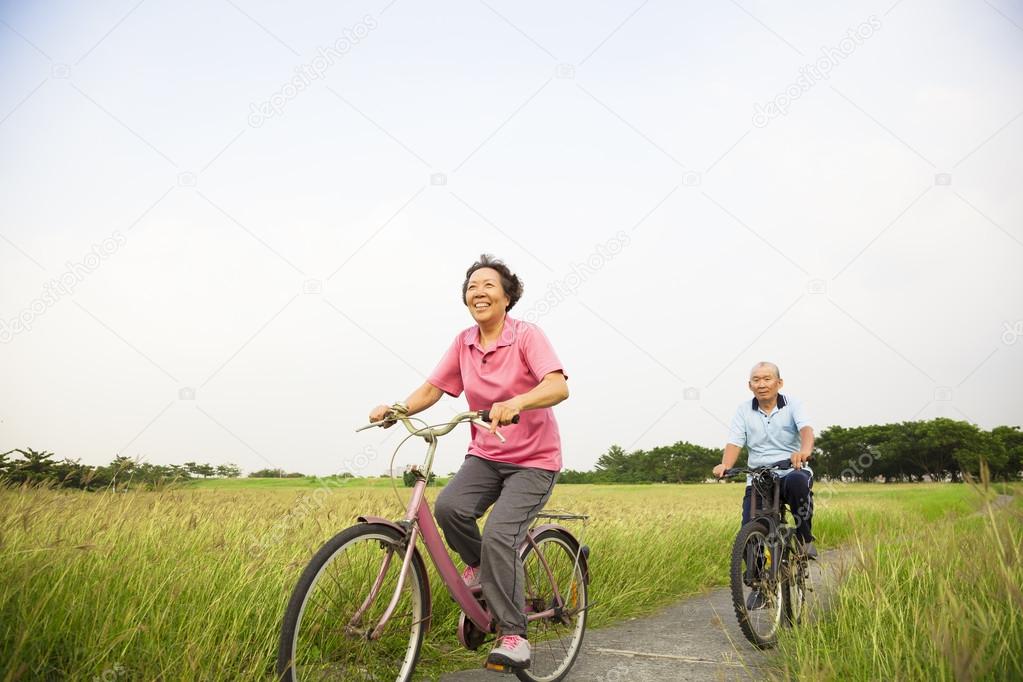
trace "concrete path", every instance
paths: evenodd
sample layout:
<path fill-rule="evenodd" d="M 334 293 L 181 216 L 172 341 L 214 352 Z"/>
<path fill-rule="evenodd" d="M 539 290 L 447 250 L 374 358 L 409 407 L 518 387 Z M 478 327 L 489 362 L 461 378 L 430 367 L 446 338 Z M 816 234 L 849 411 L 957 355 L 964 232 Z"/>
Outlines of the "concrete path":
<path fill-rule="evenodd" d="M 730 592 L 727 588 L 720 588 L 699 596 L 692 597 L 665 608 L 648 617 L 637 618 L 597 630 L 587 630 L 582 650 L 566 680 L 581 682 L 729 681 L 763 679 L 767 655 L 755 649 L 744 637 L 738 627 L 732 606 Z M 811 564 L 811 578 L 814 590 L 810 603 L 811 609 L 819 609 L 823 598 L 843 573 L 844 554 L 839 551 L 823 553 L 821 561 Z M 448 674 L 440 678 L 442 682 L 492 682 L 515 678 L 477 669 Z"/>

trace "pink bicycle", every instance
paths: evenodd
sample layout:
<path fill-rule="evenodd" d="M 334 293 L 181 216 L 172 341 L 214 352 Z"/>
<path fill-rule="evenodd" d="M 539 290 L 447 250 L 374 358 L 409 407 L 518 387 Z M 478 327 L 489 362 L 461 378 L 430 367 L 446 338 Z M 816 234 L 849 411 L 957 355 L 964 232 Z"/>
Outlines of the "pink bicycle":
<path fill-rule="evenodd" d="M 466 421 L 488 429 L 488 411 L 464 412 L 443 424 L 417 426 L 396 406 L 385 421 L 365 425 L 361 430 L 401 420 L 410 433 L 398 446 L 417 435 L 429 444 L 424 467 L 412 469 L 416 479 L 404 519 L 395 521 L 373 516 L 360 516 L 359 523 L 335 535 L 316 553 L 300 577 L 285 612 L 278 653 L 277 672 L 281 680 L 394 680 L 402 682 L 412 679 L 426 632 L 431 624 L 431 594 L 425 562 L 417 546 L 420 539 L 450 595 L 462 610 L 458 626 L 458 640 L 473 651 L 494 635 L 494 626 L 479 587 L 467 587 L 447 551 L 424 494 L 439 438 Z M 587 620 L 589 575 L 588 548 L 555 521 L 586 521 L 588 516 L 565 513 L 540 513 L 519 551 L 525 569 L 527 633 L 532 653 L 529 669 L 513 669 L 520 680 L 547 682 L 562 680 L 571 668 L 581 648 Z"/>

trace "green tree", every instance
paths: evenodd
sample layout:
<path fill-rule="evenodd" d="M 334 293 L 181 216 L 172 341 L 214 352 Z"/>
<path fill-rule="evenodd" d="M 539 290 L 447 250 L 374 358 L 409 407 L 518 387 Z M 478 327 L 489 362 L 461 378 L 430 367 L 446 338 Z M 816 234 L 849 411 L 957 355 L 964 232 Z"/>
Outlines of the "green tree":
<path fill-rule="evenodd" d="M 1008 479 L 1017 479 L 1023 477 L 1023 433 L 1018 426 L 1000 426 L 992 429 L 991 434 L 1000 444 L 1006 453 L 1006 459 L 1001 477 Z"/>
<path fill-rule="evenodd" d="M 199 465 L 195 468 L 195 473 L 202 476 L 204 478 L 208 478 L 216 474 L 216 470 L 214 466 L 208 463 L 204 463 Z"/>
<path fill-rule="evenodd" d="M 22 460 L 12 460 L 8 466 L 7 479 L 15 483 L 26 483 L 33 484 L 52 479 L 54 463 L 52 459 L 55 453 L 44 451 L 37 451 L 31 448 L 25 448 L 8 451 L 21 454 Z"/>
<path fill-rule="evenodd" d="M 405 471 L 402 476 L 404 487 L 413 487 L 417 479 L 416 474 L 411 471 Z M 427 485 L 431 485 L 434 484 L 436 477 L 435 473 L 431 471 L 428 478 Z"/>
<path fill-rule="evenodd" d="M 614 444 L 609 448 L 607 452 L 599 457 L 595 465 L 597 478 L 609 482 L 620 481 L 625 480 L 629 469 L 629 460 L 630 456 L 618 445 Z"/>
<path fill-rule="evenodd" d="M 969 472 L 975 479 L 980 477 L 981 462 L 986 461 L 993 478 L 1004 478 L 1009 458 L 1009 454 L 1002 441 L 992 434 L 978 429 L 974 436 L 963 443 L 954 452 L 955 458 L 962 472 Z"/>
<path fill-rule="evenodd" d="M 223 478 L 235 478 L 239 477 L 241 472 L 240 468 L 236 465 L 229 463 L 228 464 L 218 465 L 216 468 L 216 475 Z"/>

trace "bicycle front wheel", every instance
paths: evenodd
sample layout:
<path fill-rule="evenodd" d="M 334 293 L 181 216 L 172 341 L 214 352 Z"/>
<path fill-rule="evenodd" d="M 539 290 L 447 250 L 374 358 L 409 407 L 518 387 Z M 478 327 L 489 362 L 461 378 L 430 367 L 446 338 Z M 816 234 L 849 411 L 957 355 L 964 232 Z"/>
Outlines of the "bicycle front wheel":
<path fill-rule="evenodd" d="M 731 560 L 731 589 L 734 609 L 740 628 L 749 641 L 758 648 L 765 649 L 776 645 L 778 628 L 781 623 L 783 610 L 782 579 L 783 572 L 775 569 L 774 563 L 781 560 L 776 554 L 775 545 L 769 540 L 767 526 L 754 520 L 741 528 L 734 543 Z"/>
<path fill-rule="evenodd" d="M 429 599 L 425 566 L 418 552 L 414 554 L 396 608 L 378 638 L 373 633 L 395 592 L 405 553 L 402 533 L 384 524 L 361 524 L 346 529 L 327 542 L 317 553 L 303 572 L 286 610 L 279 645 L 277 671 L 280 679 L 286 682 L 303 682 L 307 680 L 390 681 L 405 682 L 411 678 L 418 658 L 426 626 L 424 621 Z"/>
<path fill-rule="evenodd" d="M 807 608 L 807 585 L 809 572 L 806 557 L 799 550 L 797 540 L 793 536 L 786 546 L 783 567 L 784 576 L 785 624 L 790 627 L 798 626 L 803 622 Z"/>
<path fill-rule="evenodd" d="M 572 536 L 558 529 L 546 529 L 533 538 L 537 548 L 528 545 L 523 557 L 527 616 L 555 608 L 554 616 L 528 620 L 526 636 L 531 647 L 531 663 L 528 669 L 515 671 L 518 678 L 528 682 L 556 682 L 565 678 L 580 650 L 586 625 L 588 600 L 588 577 L 586 573 L 586 559 L 580 555 L 578 544 Z"/>

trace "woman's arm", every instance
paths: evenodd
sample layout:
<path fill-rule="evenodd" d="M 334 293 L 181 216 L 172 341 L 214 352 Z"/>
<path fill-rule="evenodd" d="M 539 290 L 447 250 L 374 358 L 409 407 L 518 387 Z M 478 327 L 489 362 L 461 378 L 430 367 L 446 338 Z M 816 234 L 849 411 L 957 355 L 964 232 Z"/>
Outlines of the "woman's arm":
<path fill-rule="evenodd" d="M 443 393 L 440 389 L 425 381 L 421 386 L 414 391 L 406 398 L 405 403 L 408 408 L 407 415 L 412 415 L 427 409 L 433 405 L 442 397 Z M 379 405 L 370 412 L 369 418 L 371 422 L 376 422 L 385 418 L 391 407 L 387 405 Z"/>
<path fill-rule="evenodd" d="M 560 370 L 546 374 L 537 386 L 525 393 L 513 397 L 505 401 L 494 403 L 490 410 L 491 422 L 491 432 L 495 432 L 498 426 L 511 423 L 511 420 L 521 412 L 526 410 L 544 408 L 553 406 L 567 399 L 569 395 L 569 391 L 566 378 Z"/>

